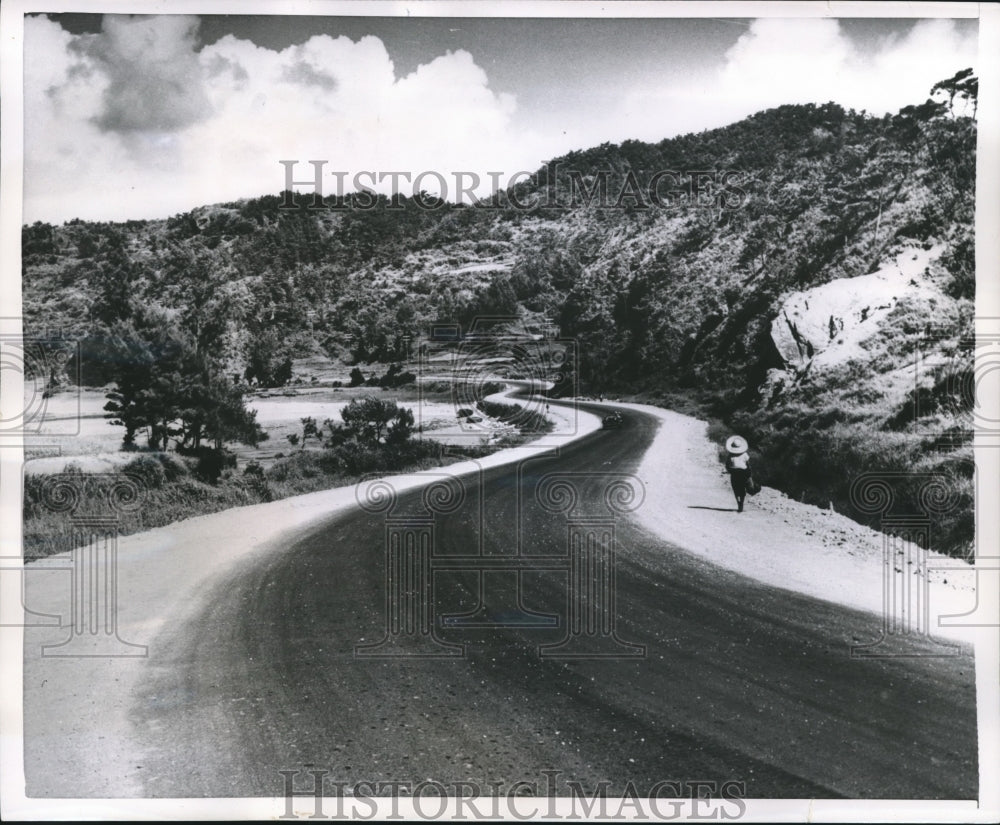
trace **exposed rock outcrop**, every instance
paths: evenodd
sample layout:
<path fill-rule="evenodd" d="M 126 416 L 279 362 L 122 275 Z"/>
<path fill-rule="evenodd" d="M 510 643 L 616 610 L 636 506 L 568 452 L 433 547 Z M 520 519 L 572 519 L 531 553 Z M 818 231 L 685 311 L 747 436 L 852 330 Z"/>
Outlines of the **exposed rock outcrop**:
<path fill-rule="evenodd" d="M 893 308 L 902 296 L 931 293 L 938 294 L 938 289 L 925 277 L 928 265 L 940 255 L 943 249 L 939 246 L 929 249 L 909 248 L 900 253 L 894 262 L 871 274 L 835 280 L 806 291 L 792 293 L 785 300 L 771 326 L 771 338 L 787 369 L 801 372 L 812 363 L 813 368 L 842 363 L 852 358 L 865 356 L 859 344 L 876 329 L 878 324 Z"/>

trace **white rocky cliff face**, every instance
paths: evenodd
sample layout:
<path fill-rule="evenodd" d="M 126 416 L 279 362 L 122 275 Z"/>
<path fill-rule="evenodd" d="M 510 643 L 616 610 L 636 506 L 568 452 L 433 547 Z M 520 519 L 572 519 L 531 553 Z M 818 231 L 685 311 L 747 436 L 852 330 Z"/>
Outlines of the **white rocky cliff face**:
<path fill-rule="evenodd" d="M 929 249 L 909 248 L 900 253 L 893 262 L 871 274 L 832 281 L 809 290 L 793 293 L 786 298 L 771 326 L 771 338 L 788 372 L 800 372 L 810 365 L 813 369 L 843 363 L 851 359 L 866 356 L 860 344 L 876 330 L 880 321 L 890 312 L 902 296 L 918 294 L 940 294 L 937 288 L 926 279 L 927 268 L 943 251 L 942 245 Z"/>

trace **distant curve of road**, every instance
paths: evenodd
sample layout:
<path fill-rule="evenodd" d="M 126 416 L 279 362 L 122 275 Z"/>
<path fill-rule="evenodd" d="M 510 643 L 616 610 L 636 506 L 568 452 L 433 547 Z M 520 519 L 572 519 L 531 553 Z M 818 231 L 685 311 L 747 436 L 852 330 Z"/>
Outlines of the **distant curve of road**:
<path fill-rule="evenodd" d="M 556 567 L 516 572 L 504 564 L 517 552 L 529 560 L 568 554 L 569 520 L 608 517 L 604 494 L 611 475 L 633 472 L 657 429 L 655 418 L 623 408 L 624 427 L 593 433 L 551 455 L 466 478 L 461 506 L 433 516 L 434 558 L 481 557 L 485 573 L 444 564 L 433 576 L 434 635 L 455 654 L 441 658 L 361 658 L 354 651 L 386 635 L 386 519 L 426 525 L 428 515 L 421 491 L 402 494 L 390 513 L 355 510 L 324 522 L 288 548 L 242 568 L 196 603 L 187 620 L 162 632 L 156 665 L 133 704 L 132 721 L 148 752 L 144 764 L 147 794 L 154 796 L 280 796 L 283 770 L 329 770 L 328 781 L 470 781 L 508 788 L 519 779 L 545 786 L 544 770 L 593 789 L 606 780 L 619 794 L 630 779 L 641 794 L 660 781 L 743 781 L 747 798 L 913 798 L 972 799 L 978 795 L 975 670 L 970 648 L 953 657 L 851 658 L 850 643 L 879 636 L 879 618 L 752 581 L 699 560 L 620 516 L 615 520 L 616 572 L 614 592 L 618 639 L 645 651 L 625 658 L 552 658 L 539 656 L 539 645 L 557 645 L 567 634 L 570 573 Z M 555 472 L 569 479 L 578 500 L 570 516 L 541 505 L 538 487 Z M 906 643 L 908 653 L 934 652 L 918 639 Z M 473 618 L 464 627 L 446 619 L 458 614 Z M 740 541 L 738 518 L 734 513 L 733 543 Z M 646 490 L 647 497 L 670 495 L 670 490 Z"/>

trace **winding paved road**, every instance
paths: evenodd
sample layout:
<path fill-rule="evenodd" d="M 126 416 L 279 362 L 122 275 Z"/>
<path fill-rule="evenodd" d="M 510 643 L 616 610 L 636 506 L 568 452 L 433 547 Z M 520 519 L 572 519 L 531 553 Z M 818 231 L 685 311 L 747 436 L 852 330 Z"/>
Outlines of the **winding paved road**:
<path fill-rule="evenodd" d="M 978 784 L 974 664 L 970 649 L 953 658 L 851 659 L 850 643 L 879 636 L 878 618 L 753 582 L 695 559 L 619 517 L 616 524 L 617 634 L 624 642 L 645 646 L 644 655 L 614 659 L 541 657 L 538 645 L 556 645 L 567 634 L 568 573 L 558 569 L 517 572 L 501 569 L 516 551 L 530 561 L 567 553 L 567 515 L 542 508 L 534 493 L 548 473 L 574 473 L 581 514 L 606 517 L 603 473 L 631 472 L 653 437 L 656 420 L 627 409 L 622 429 L 596 432 L 554 455 L 468 477 L 463 505 L 434 521 L 436 559 L 482 554 L 491 573 L 445 568 L 433 574 L 435 632 L 443 644 L 465 647 L 465 655 L 440 658 L 359 658 L 354 648 L 381 640 L 386 627 L 386 514 L 358 510 L 321 524 L 287 550 L 261 558 L 192 604 L 189 617 L 157 637 L 143 692 L 133 703 L 132 722 L 150 749 L 143 768 L 150 796 L 249 796 L 282 794 L 281 770 L 329 769 L 328 781 L 472 781 L 481 783 L 545 782 L 543 770 L 559 770 L 559 784 L 572 779 L 591 789 L 606 780 L 619 794 L 629 778 L 641 794 L 660 780 L 745 781 L 747 797 L 976 798 Z M 418 521 L 425 504 L 419 491 L 400 496 L 389 516 Z M 471 613 L 482 624 L 500 621 L 507 626 L 457 626 L 440 618 Z M 738 518 L 734 512 L 733 542 L 739 541 Z"/>

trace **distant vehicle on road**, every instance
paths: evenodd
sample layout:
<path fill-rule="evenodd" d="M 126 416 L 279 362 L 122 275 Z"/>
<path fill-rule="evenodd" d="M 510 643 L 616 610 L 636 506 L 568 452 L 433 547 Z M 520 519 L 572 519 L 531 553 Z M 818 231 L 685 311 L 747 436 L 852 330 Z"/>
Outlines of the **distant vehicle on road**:
<path fill-rule="evenodd" d="M 603 429 L 612 429 L 621 427 L 624 423 L 624 420 L 620 413 L 614 412 L 602 419 Z"/>

